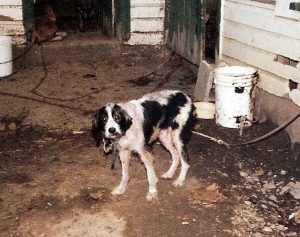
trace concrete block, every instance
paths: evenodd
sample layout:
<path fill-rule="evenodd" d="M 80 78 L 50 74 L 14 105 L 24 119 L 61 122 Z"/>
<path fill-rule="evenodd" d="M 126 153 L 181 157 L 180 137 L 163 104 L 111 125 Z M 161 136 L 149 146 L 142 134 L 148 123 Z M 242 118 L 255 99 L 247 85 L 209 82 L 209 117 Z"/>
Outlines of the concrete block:
<path fill-rule="evenodd" d="M 281 98 L 273 95 L 261 89 L 256 89 L 255 106 L 255 117 L 259 119 L 259 120 L 263 122 L 263 120 L 267 119 L 271 121 L 279 126 L 285 122 L 293 116 L 298 113 L 300 113 L 300 107 L 287 98 Z M 286 132 L 290 135 L 291 143 L 294 144 L 300 143 L 300 117 L 299 117 L 290 124 L 290 125 L 285 128 Z"/>
<path fill-rule="evenodd" d="M 289 85 L 289 81 L 283 78 L 277 76 L 273 74 L 268 73 L 261 70 L 259 70 L 259 82 L 258 86 L 264 90 L 274 95 L 281 97 L 287 97 L 289 92 L 290 92 Z"/>
<path fill-rule="evenodd" d="M 295 89 L 293 90 L 289 93 L 289 95 L 290 97 L 293 102 L 300 107 L 300 90 Z"/>
<path fill-rule="evenodd" d="M 213 72 L 214 66 L 210 64 L 209 64 L 205 61 L 201 61 L 199 67 L 196 85 L 194 91 L 194 96 L 196 101 L 209 101 L 209 94 L 212 87 L 213 81 Z"/>

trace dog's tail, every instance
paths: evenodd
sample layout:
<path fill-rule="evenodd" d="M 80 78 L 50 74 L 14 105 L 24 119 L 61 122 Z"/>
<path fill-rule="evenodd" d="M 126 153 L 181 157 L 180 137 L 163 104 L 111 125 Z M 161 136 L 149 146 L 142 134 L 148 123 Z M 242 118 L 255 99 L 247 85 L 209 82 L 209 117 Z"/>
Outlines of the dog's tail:
<path fill-rule="evenodd" d="M 184 159 L 188 162 L 190 159 L 187 148 L 187 144 L 189 141 L 192 135 L 192 131 L 196 123 L 196 109 L 194 105 L 195 104 L 191 104 L 191 108 L 188 119 L 187 120 L 185 125 L 184 125 L 180 135 L 180 137 L 183 143 L 183 153 Z"/>
<path fill-rule="evenodd" d="M 183 127 L 181 132 L 180 137 L 184 145 L 185 146 L 189 141 L 191 137 L 192 133 L 192 131 L 196 123 L 196 109 L 194 105 L 195 104 L 191 104 L 191 110 L 190 110 L 188 118 L 185 125 Z"/>

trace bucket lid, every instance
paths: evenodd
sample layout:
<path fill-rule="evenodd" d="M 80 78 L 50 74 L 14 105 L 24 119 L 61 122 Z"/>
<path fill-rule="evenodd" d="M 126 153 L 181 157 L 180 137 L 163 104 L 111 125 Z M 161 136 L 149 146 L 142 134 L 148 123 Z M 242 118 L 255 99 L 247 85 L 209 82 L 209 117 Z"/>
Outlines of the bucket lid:
<path fill-rule="evenodd" d="M 214 73 L 220 75 L 228 76 L 233 77 L 241 77 L 256 74 L 257 72 L 257 70 L 255 68 L 251 67 L 233 66 L 228 66 L 224 67 L 221 67 L 214 70 Z"/>

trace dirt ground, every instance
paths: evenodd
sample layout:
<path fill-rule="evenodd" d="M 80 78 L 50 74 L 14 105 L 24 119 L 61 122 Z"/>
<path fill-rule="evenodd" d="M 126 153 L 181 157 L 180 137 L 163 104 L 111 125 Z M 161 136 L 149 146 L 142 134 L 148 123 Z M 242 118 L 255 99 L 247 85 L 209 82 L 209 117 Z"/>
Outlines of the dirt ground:
<path fill-rule="evenodd" d="M 116 197 L 110 195 L 110 191 L 120 182 L 120 165 L 117 161 L 115 169 L 110 170 L 111 156 L 106 157 L 100 149 L 96 148 L 90 134 L 90 126 L 94 111 L 107 102 L 119 102 L 138 97 L 152 90 L 161 82 L 166 82 L 160 89 L 180 89 L 192 96 L 196 75 L 185 66 L 179 66 L 181 62 L 177 56 L 170 57 L 170 52 L 159 47 L 126 47 L 122 48 L 119 54 L 115 56 L 108 55 L 97 60 L 79 56 L 72 60 L 48 62 L 46 55 L 47 77 L 43 66 L 26 64 L 20 71 L 11 77 L 0 80 L 0 116 L 1 120 L 0 133 L 0 236 L 30 237 L 28 236 L 60 237 L 70 236 L 79 237 L 126 236 L 191 236 L 214 237 L 241 236 L 300 236 L 299 189 L 296 188 L 300 180 L 300 157 L 291 150 L 289 139 L 285 132 L 281 132 L 267 140 L 250 146 L 227 148 L 200 137 L 193 135 L 188 148 L 191 158 L 191 165 L 186 184 L 180 188 L 171 187 L 171 181 L 160 179 L 158 184 L 159 198 L 156 202 L 146 202 L 147 184 L 145 169 L 137 157 L 132 160 L 130 168 L 131 179 L 125 195 Z M 239 142 L 252 139 L 273 129 L 274 125 L 267 123 L 258 123 L 245 130 L 241 139 L 238 131 L 219 127 L 211 120 L 198 120 L 197 130 L 230 142 Z M 153 150 L 157 175 L 163 174 L 170 166 L 170 155 L 158 144 L 154 144 Z M 156 68 L 155 72 L 143 78 L 141 77 Z M 157 68 L 165 60 L 165 65 Z"/>

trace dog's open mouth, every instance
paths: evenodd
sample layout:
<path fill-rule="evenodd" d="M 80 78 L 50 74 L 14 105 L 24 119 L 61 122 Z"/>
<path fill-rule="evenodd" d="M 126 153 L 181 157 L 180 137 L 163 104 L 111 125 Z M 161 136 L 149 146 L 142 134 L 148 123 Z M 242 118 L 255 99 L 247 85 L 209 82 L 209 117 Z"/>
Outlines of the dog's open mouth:
<path fill-rule="evenodd" d="M 104 139 L 103 142 L 103 149 L 105 154 L 107 154 L 113 151 L 113 141 L 109 139 Z"/>
<path fill-rule="evenodd" d="M 107 136 L 105 136 L 105 139 L 112 140 L 118 140 L 121 136 L 121 134 L 116 134 L 118 133 L 114 134 L 110 134 Z"/>
<path fill-rule="evenodd" d="M 105 153 L 106 154 L 111 153 L 113 151 L 114 147 L 120 138 L 121 136 L 121 134 L 111 134 L 108 136 L 104 136 L 103 141 L 103 149 Z"/>

